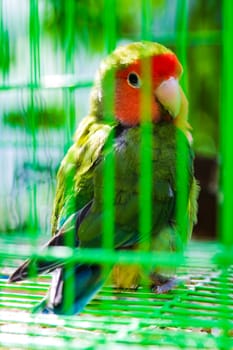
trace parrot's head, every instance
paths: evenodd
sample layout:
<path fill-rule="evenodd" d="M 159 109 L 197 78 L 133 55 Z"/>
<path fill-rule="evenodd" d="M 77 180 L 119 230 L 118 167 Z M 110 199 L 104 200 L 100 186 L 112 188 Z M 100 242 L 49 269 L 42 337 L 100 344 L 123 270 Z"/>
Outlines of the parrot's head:
<path fill-rule="evenodd" d="M 157 43 L 149 42 L 136 42 L 118 48 L 103 61 L 97 74 L 96 82 L 92 94 L 92 112 L 100 118 L 102 118 L 107 114 L 114 115 L 115 121 L 127 126 L 135 126 L 139 124 L 145 113 L 149 114 L 148 118 L 156 123 L 162 120 L 174 122 L 178 127 L 187 128 L 188 102 L 179 83 L 179 79 L 182 73 L 182 67 L 175 54 L 165 47 Z"/>

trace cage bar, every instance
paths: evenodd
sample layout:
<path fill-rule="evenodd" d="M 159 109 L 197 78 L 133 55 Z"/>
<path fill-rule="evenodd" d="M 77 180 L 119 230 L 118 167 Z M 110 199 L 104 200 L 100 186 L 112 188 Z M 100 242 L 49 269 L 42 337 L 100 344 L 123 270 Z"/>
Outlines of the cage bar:
<path fill-rule="evenodd" d="M 233 205 L 231 193 L 231 182 L 233 167 L 233 160 L 230 151 L 232 148 L 232 137 L 231 132 L 233 128 L 231 113 L 231 80 L 233 76 L 233 71 L 231 61 L 232 57 L 231 34 L 233 27 L 233 20 L 231 8 L 232 5 L 230 1 L 225 0 L 223 3 L 223 9 L 222 18 L 223 22 L 222 39 L 222 64 L 221 109 L 220 127 L 221 141 L 221 154 L 220 158 L 221 166 L 221 182 L 220 205 L 221 214 L 219 231 L 220 239 L 226 246 L 228 248 L 233 244 L 231 232 L 232 232 L 232 211 Z"/>

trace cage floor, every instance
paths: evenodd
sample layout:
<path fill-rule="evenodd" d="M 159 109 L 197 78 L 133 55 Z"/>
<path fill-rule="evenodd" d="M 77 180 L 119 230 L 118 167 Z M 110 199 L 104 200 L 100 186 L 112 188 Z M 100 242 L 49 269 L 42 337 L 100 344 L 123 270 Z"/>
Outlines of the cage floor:
<path fill-rule="evenodd" d="M 192 258 L 186 266 L 180 268 L 178 272 L 186 281 L 168 294 L 155 294 L 144 288 L 136 290 L 121 291 L 106 285 L 80 315 L 65 317 L 50 315 L 34 315 L 30 313 L 31 308 L 45 295 L 49 287 L 51 276 L 44 276 L 36 281 L 27 281 L 16 284 L 8 284 L 5 279 L 0 279 L 0 340 L 1 348 L 20 349 L 53 349 L 57 348 L 66 349 L 123 349 L 130 348 L 138 350 L 143 348 L 152 349 L 160 348 L 173 349 L 179 348 L 194 349 L 233 349 L 233 268 L 229 268 L 223 272 L 219 270 L 212 260 L 217 248 L 215 243 L 191 243 L 188 253 Z"/>

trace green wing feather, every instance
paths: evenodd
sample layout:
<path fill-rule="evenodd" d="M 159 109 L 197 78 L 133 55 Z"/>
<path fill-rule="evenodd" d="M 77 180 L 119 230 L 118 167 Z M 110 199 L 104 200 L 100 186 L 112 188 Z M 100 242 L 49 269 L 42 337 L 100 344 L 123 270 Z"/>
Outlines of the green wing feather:
<path fill-rule="evenodd" d="M 93 116 L 88 116 L 83 119 L 78 128 L 75 135 L 75 141 L 66 154 L 62 162 L 57 175 L 57 183 L 52 218 L 52 234 L 54 234 L 57 230 L 69 216 L 83 207 L 93 198 L 93 165 L 98 159 L 104 144 L 113 126 L 104 123 L 99 121 Z"/>

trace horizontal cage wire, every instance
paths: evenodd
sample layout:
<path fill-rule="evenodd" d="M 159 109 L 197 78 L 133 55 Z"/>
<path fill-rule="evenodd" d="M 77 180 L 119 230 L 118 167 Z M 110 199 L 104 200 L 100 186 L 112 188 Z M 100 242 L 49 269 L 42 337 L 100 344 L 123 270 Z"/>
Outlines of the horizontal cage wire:
<path fill-rule="evenodd" d="M 1 172 L 0 195 L 0 342 L 2 349 L 100 349 L 151 348 L 178 349 L 233 349 L 233 328 L 232 203 L 231 189 L 232 157 L 231 85 L 232 69 L 231 59 L 232 7 L 231 0 L 218 1 L 186 0 L 103 0 L 96 2 L 89 0 L 20 0 L 20 8 L 17 0 L 0 0 L 0 35 L 1 41 L 0 74 L 0 158 Z M 117 73 L 108 72 L 106 68 L 110 61 L 101 66 L 103 94 L 92 92 L 92 98 L 102 99 L 104 128 L 99 131 L 106 136 L 99 159 L 88 149 L 90 142 L 84 133 L 79 151 L 80 163 L 63 186 L 64 196 L 66 186 L 72 186 L 73 177 L 78 178 L 79 166 L 83 171 L 82 156 L 96 171 L 95 183 L 100 182 L 90 206 L 81 195 L 78 203 L 68 199 L 60 211 L 74 209 L 71 216 L 56 224 L 62 226 L 55 245 L 42 249 L 44 243 L 51 239 L 51 230 L 57 234 L 56 227 L 51 227 L 59 166 L 72 145 L 76 128 L 89 112 L 90 94 L 95 83 L 94 78 L 101 61 L 117 47 L 139 41 L 159 42 L 175 52 L 183 67 L 180 87 L 189 100 L 189 120 L 192 127 L 195 174 L 200 185 L 198 221 L 194 229 L 193 235 L 184 250 L 177 248 L 177 252 L 167 252 L 162 239 L 158 241 L 161 246 L 158 252 L 151 252 L 154 214 L 153 197 L 154 126 L 149 97 L 152 90 L 152 64 L 146 58 L 140 67 L 142 76 L 147 78 L 142 85 L 136 71 L 127 77 L 129 85 L 134 83 L 134 89 L 140 88 L 140 124 L 131 128 L 115 127 L 115 95 L 117 88 Z M 130 143 L 130 129 L 140 130 L 134 145 L 138 153 L 138 178 L 131 185 L 138 189 L 137 203 L 138 215 L 134 228 L 138 231 L 136 244 L 130 237 L 121 247 L 116 238 L 118 216 L 128 215 L 128 207 L 119 210 L 116 204 L 124 200 L 118 178 L 129 164 L 119 166 L 118 151 L 128 143 L 122 138 L 126 134 Z M 169 201 L 177 190 L 173 211 L 181 240 L 186 241 L 190 223 L 186 208 L 189 194 L 189 150 L 178 131 L 171 136 L 175 138 L 176 156 L 174 170 L 176 191 L 168 187 Z M 80 266 L 91 266 L 100 278 L 107 277 L 100 290 L 98 278 L 95 292 L 83 309 L 73 315 L 69 311 L 73 307 L 78 287 L 75 274 Z M 45 274 L 47 265 L 51 271 L 56 263 L 64 265 L 63 301 L 62 312 L 45 314 L 38 311 L 48 293 L 55 293 L 53 289 L 54 278 L 50 272 Z M 90 239 L 82 234 L 82 221 L 91 210 L 94 199 L 101 208 L 101 223 L 97 224 L 102 236 L 93 243 L 93 222 L 87 222 Z M 161 293 L 162 279 L 153 289 L 143 274 L 158 278 L 155 272 L 160 266 L 163 271 L 172 271 L 176 278 L 175 287 Z M 133 268 L 141 267 L 142 280 L 121 285 L 109 274 L 114 264 L 118 266 L 115 271 L 129 278 Z M 9 277 L 26 259 L 30 259 L 26 278 L 19 282 L 10 282 Z M 158 193 L 162 196 L 164 183 L 158 182 Z M 80 237 L 62 233 L 73 232 L 80 231 Z M 70 168 L 75 160 L 70 152 Z M 164 133 L 159 141 L 166 142 Z M 120 240 L 126 239 L 120 231 Z M 92 194 L 86 193 L 89 202 Z M 101 145 L 94 147 L 97 153 Z M 167 231 L 164 238 L 172 234 Z M 164 156 L 160 149 L 159 158 Z M 91 241 L 85 246 L 85 239 Z"/>

